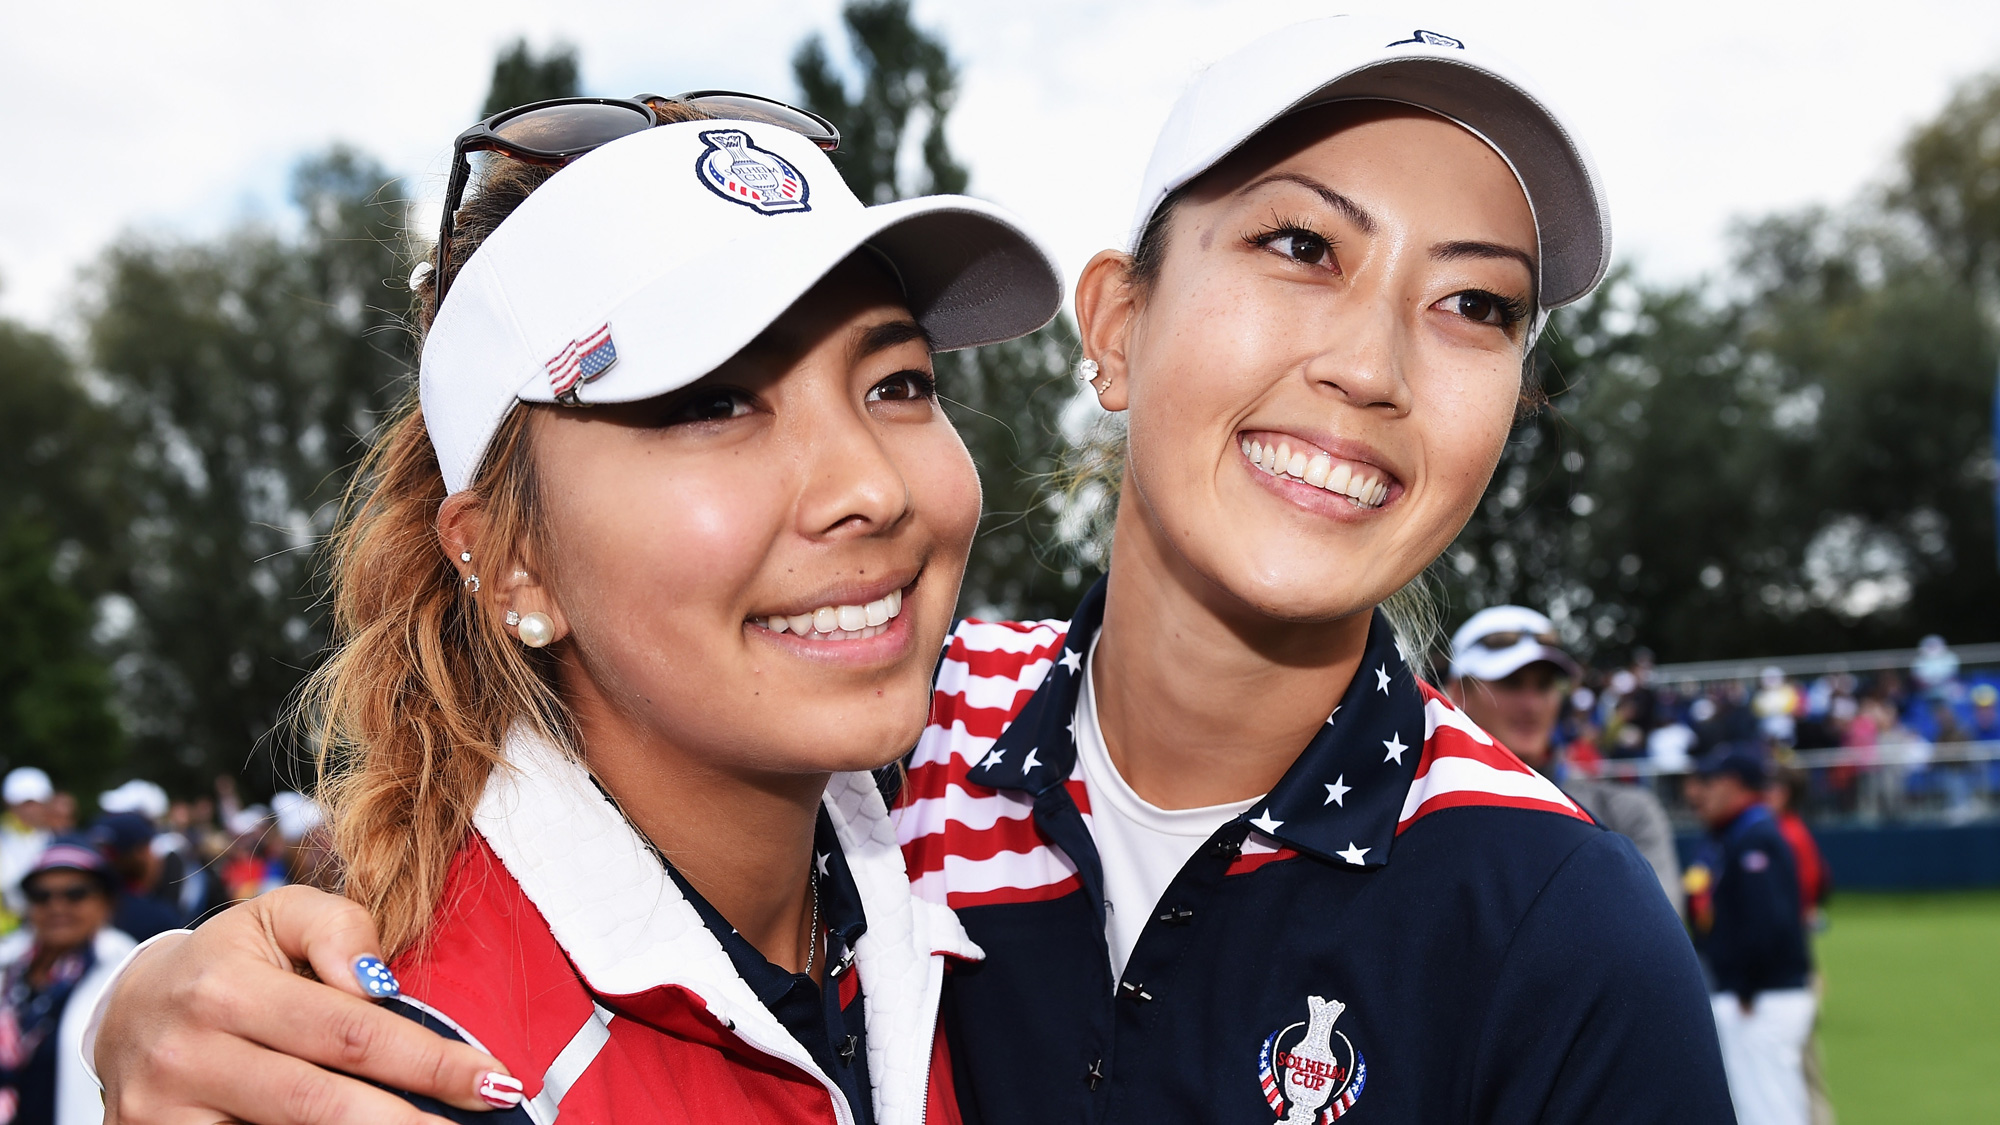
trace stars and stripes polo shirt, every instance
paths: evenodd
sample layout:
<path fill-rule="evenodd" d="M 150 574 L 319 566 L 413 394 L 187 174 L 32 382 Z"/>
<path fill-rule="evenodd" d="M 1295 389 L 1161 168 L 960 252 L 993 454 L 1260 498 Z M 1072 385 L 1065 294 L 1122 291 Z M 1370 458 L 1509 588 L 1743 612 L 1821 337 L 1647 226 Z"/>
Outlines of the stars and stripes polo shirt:
<path fill-rule="evenodd" d="M 1171 882 L 1116 980 L 1106 946 L 1102 877 L 1091 835 L 1091 800 L 1069 731 L 1086 651 L 1102 620 L 1102 582 L 1068 622 L 964 623 L 954 631 L 938 673 L 931 724 L 912 756 L 896 819 L 916 894 L 954 907 L 985 960 L 952 966 L 942 1015 L 965 1119 L 988 1122 L 1467 1122 L 1732 1121 L 1704 982 L 1687 939 L 1643 859 L 1411 674 L 1378 614 L 1354 684 L 1267 798 L 1216 832 Z"/>

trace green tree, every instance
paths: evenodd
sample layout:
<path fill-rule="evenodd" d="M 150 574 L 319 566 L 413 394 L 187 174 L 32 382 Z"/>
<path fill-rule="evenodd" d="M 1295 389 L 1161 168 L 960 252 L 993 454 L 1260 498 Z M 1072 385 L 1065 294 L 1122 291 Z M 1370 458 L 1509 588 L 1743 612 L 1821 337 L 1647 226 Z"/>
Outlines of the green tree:
<path fill-rule="evenodd" d="M 124 589 L 136 612 L 120 668 L 137 744 L 155 778 L 187 788 L 218 772 L 248 770 L 253 785 L 271 786 L 297 750 L 274 724 L 326 638 L 313 584 L 318 548 L 346 479 L 381 415 L 405 392 L 412 356 L 405 318 L 410 296 L 388 280 L 404 273 L 397 251 L 406 207 L 398 185 L 378 166 L 351 151 L 338 150 L 299 167 L 293 196 L 305 222 L 295 238 L 248 226 L 211 245 L 128 240 L 108 250 L 98 271 L 99 297 L 88 324 L 92 358 L 131 437 L 122 489 L 132 513 L 124 526 Z"/>
<path fill-rule="evenodd" d="M 1059 422 L 1077 387 L 1068 375 L 1077 350 L 1075 331 L 1064 317 L 1022 340 L 939 357 L 940 392 L 981 473 L 986 507 L 960 599 L 960 612 L 990 617 L 1066 617 L 1092 575 L 1066 558 L 1047 486 L 1065 447 Z M 805 104 L 834 122 L 842 131 L 842 149 L 832 158 L 849 185 L 864 202 L 879 203 L 915 195 L 965 192 L 969 174 L 950 152 L 944 129 L 956 92 L 957 74 L 942 40 L 912 23 L 907 0 L 856 0 L 842 10 L 856 81 L 850 89 L 818 35 L 807 39 L 794 55 L 794 73 Z"/>
<path fill-rule="evenodd" d="M 579 91 L 579 62 L 574 48 L 564 45 L 553 46 L 547 53 L 538 57 L 523 39 L 518 39 L 496 59 L 488 92 L 480 115 L 482 119 L 506 110 L 541 100 L 576 96 Z"/>
<path fill-rule="evenodd" d="M 2000 79 L 1971 83 L 1905 145 L 1895 187 L 1836 211 L 1816 207 L 1742 224 L 1724 286 L 1656 287 L 1619 274 L 1593 298 L 1557 315 L 1539 358 L 1551 388 L 1551 408 L 1519 427 L 1479 511 L 1448 557 L 1448 578 L 1460 613 L 1505 600 L 1547 606 L 1577 642 L 1611 655 L 1641 643 L 1674 660 L 1910 644 L 1927 631 L 1975 641 L 2000 636 L 2000 599 L 1995 599 L 1992 418 L 1997 341 L 1991 314 L 2000 282 Z"/>
<path fill-rule="evenodd" d="M 0 497 L 0 761 L 8 766 L 35 765 L 48 770 L 60 785 L 89 793 L 107 781 L 122 757 L 123 731 L 111 707 L 110 678 L 105 660 L 92 641 L 93 605 L 114 572 L 113 537 L 121 506 L 114 480 L 120 436 L 114 418 L 86 393 L 68 356 L 51 337 L 0 321 L 0 415 L 7 418 L 16 438 L 0 448 L 0 474 L 11 486 Z"/>

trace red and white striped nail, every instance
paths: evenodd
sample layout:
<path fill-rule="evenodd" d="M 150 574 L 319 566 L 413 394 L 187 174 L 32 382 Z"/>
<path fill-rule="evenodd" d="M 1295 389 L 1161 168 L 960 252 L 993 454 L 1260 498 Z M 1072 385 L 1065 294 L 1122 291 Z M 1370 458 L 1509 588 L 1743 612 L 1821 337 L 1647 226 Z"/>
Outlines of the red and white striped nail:
<path fill-rule="evenodd" d="M 517 1078 L 498 1072 L 487 1072 L 480 1077 L 477 1089 L 478 1096 L 488 1104 L 497 1109 L 513 1108 L 523 1101 L 523 1085 Z"/>

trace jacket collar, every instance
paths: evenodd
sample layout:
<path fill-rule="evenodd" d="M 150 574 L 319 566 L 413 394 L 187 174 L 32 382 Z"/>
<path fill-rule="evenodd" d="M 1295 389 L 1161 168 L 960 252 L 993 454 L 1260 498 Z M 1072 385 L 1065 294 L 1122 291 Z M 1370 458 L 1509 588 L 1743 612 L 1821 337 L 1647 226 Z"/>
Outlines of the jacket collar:
<path fill-rule="evenodd" d="M 1239 819 L 1253 830 L 1294 849 L 1343 866 L 1378 867 L 1388 863 L 1407 796 L 1422 759 L 1427 730 L 1425 700 L 1416 679 L 1396 647 L 1392 628 L 1379 610 L 1374 614 L 1362 662 L 1340 703 L 1266 798 Z M 1039 797 L 1071 777 L 1077 761 L 1072 725 L 1085 655 L 1102 623 L 1106 580 L 1101 579 L 1085 596 L 1070 624 L 1060 659 L 1009 728 L 967 776 L 971 782 L 996 788 L 1022 790 Z"/>
<path fill-rule="evenodd" d="M 518 725 L 505 741 L 506 763 L 493 771 L 474 816 L 474 826 L 540 913 L 588 988 L 616 1011 L 616 999 L 672 987 L 694 994 L 714 1017 L 751 1045 L 818 1076 L 812 1057 L 757 998 L 694 908 L 621 813 L 598 791 L 584 767 L 525 725 Z M 834 774 L 823 801 L 865 909 L 868 927 L 854 949 L 866 1006 L 870 1074 L 875 1075 L 878 1122 L 920 1120 L 936 1017 L 940 954 L 975 960 L 982 955 L 947 908 L 913 898 L 892 825 L 875 782 L 867 772 Z"/>

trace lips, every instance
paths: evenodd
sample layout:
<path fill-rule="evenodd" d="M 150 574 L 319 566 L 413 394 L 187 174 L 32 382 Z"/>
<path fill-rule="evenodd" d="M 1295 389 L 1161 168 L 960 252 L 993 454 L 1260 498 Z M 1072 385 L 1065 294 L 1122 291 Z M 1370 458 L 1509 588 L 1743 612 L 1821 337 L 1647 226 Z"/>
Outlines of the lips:
<path fill-rule="evenodd" d="M 1392 478 L 1383 470 L 1366 462 L 1340 457 L 1292 435 L 1258 432 L 1241 435 L 1242 451 L 1251 464 L 1270 475 L 1284 477 L 1346 498 L 1359 508 L 1380 508 L 1390 495 Z"/>

